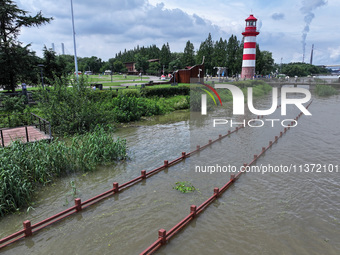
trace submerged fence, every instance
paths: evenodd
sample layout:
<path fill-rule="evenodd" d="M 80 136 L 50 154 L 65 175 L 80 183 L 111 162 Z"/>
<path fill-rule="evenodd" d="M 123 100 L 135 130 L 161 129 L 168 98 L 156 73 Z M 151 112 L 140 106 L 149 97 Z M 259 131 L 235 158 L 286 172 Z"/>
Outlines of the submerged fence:
<path fill-rule="evenodd" d="M 282 131 L 281 131 L 279 135 L 275 137 L 274 141 L 269 141 L 269 145 L 266 147 L 262 147 L 260 153 L 255 155 L 250 163 L 244 163 L 242 170 L 235 175 L 233 173 L 230 177 L 230 179 L 223 187 L 219 188 L 215 187 L 213 191 L 213 195 L 197 207 L 196 205 L 190 205 L 190 213 L 178 223 L 168 231 L 164 229 L 160 229 L 158 232 L 158 239 L 139 255 L 148 255 L 153 253 L 168 242 L 173 236 L 186 226 L 196 217 L 201 213 L 214 201 L 226 191 L 236 180 L 238 180 L 241 175 L 246 172 L 246 168 L 254 164 L 266 151 L 272 147 L 274 143 L 278 141 L 283 135 L 285 133 L 289 130 L 291 126 L 293 126 L 294 122 L 292 122 Z M 297 121 L 301 117 L 303 113 L 301 111 L 294 120 Z M 308 108 L 312 102 L 310 102 L 306 108 Z"/>
<path fill-rule="evenodd" d="M 75 198 L 75 205 L 50 217 L 35 224 L 32 224 L 29 220 L 23 221 L 23 229 L 0 240 L 0 249 L 13 243 L 25 237 L 29 237 L 40 230 L 48 226 L 69 216 L 79 212 L 88 207 L 108 197 L 118 193 L 131 186 L 146 179 L 159 172 L 180 162 L 206 148 L 216 142 L 220 141 L 224 138 L 229 136 L 234 133 L 243 128 L 245 126 L 240 126 L 231 131 L 229 130 L 227 134 L 218 136 L 215 140 L 209 140 L 208 143 L 202 146 L 197 145 L 195 150 L 188 153 L 182 151 L 181 156 L 169 162 L 168 160 L 164 160 L 164 164 L 150 171 L 142 170 L 141 175 L 125 183 L 120 185 L 116 182 L 113 183 L 112 188 L 103 193 L 82 202 L 80 198 Z M 293 123 L 282 131 L 279 136 L 276 136 L 274 142 L 270 141 L 268 147 L 263 147 L 261 151 L 258 155 L 254 155 L 254 159 L 248 164 L 244 164 L 244 169 L 235 175 L 231 175 L 230 179 L 222 188 L 214 188 L 214 194 L 200 205 L 197 207 L 194 205 L 190 206 L 190 214 L 168 231 L 160 229 L 158 233 L 158 239 L 140 254 L 151 254 L 157 250 L 179 231 L 185 227 L 188 223 L 202 212 L 208 206 L 221 195 L 239 178 L 241 174 L 245 172 L 245 168 L 255 163 L 257 159 L 263 155 L 272 145 L 288 131 Z M 295 119 L 296 120 L 302 115 L 302 111 Z M 308 108 L 311 103 L 306 107 Z"/>
<path fill-rule="evenodd" d="M 120 185 L 116 182 L 113 183 L 113 187 L 105 192 L 98 195 L 87 200 L 82 202 L 80 198 L 75 198 L 75 205 L 44 220 L 35 224 L 32 224 L 31 221 L 27 220 L 23 222 L 23 229 L 4 238 L 0 240 L 0 249 L 21 239 L 25 237 L 31 236 L 36 232 L 50 225 L 84 209 L 91 205 L 92 205 L 129 187 L 141 181 L 146 179 L 159 172 L 180 162 L 194 154 L 208 147 L 214 143 L 223 139 L 238 131 L 241 127 L 237 127 L 232 131 L 228 131 L 228 133 L 224 135 L 219 135 L 217 139 L 213 140 L 209 140 L 207 144 L 203 146 L 197 145 L 196 149 L 190 153 L 182 152 L 181 156 L 169 162 L 168 160 L 164 160 L 164 164 L 150 171 L 142 170 L 141 175 L 125 183 Z"/>

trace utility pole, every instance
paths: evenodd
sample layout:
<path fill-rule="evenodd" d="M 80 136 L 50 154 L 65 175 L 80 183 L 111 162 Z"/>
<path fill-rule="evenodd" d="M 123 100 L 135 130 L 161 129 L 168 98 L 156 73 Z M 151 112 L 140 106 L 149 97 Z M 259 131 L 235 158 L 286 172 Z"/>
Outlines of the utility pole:
<path fill-rule="evenodd" d="M 311 66 L 313 61 L 313 56 L 314 44 L 312 44 L 312 48 L 311 53 L 310 62 Z"/>
<path fill-rule="evenodd" d="M 73 4 L 72 0 L 71 1 L 71 7 L 72 21 L 73 33 L 74 49 L 74 57 L 76 73 L 77 83 L 79 78 L 78 71 L 77 57 L 76 48 L 76 43 L 75 34 L 74 19 L 73 8 Z"/>

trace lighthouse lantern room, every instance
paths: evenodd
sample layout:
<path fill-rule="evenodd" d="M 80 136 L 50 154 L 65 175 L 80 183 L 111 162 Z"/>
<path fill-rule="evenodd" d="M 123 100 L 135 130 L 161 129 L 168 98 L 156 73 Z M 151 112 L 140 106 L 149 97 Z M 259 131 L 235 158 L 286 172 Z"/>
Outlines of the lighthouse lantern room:
<path fill-rule="evenodd" d="M 259 33 L 256 29 L 256 24 L 257 20 L 252 14 L 244 21 L 246 21 L 246 25 L 245 30 L 242 34 L 244 37 L 244 47 L 243 54 L 242 69 L 241 78 L 244 79 L 251 79 L 254 77 L 255 73 L 256 51 L 256 37 Z"/>

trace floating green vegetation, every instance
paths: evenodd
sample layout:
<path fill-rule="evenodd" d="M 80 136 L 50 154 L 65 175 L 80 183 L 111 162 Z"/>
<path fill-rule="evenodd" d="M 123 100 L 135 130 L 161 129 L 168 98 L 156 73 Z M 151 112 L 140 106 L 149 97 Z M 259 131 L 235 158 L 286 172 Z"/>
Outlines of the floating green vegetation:
<path fill-rule="evenodd" d="M 86 172 L 95 170 L 99 164 L 111 163 L 117 160 L 122 160 L 127 158 L 127 149 L 125 140 L 117 139 L 113 139 L 112 134 L 112 130 L 106 130 L 102 127 L 96 127 L 93 132 L 82 135 L 74 136 L 71 141 L 71 145 L 67 145 L 64 141 L 60 141 L 56 140 L 49 143 L 42 141 L 25 144 L 18 142 L 14 142 L 11 146 L 0 149 L 0 216 L 17 211 L 21 208 L 30 204 L 33 194 L 37 186 L 51 183 L 56 177 L 63 176 L 72 172 L 84 171 Z M 74 195 L 77 191 L 74 181 L 71 185 Z"/>
<path fill-rule="evenodd" d="M 173 189 L 175 189 L 183 193 L 187 193 L 195 191 L 196 189 L 190 182 L 186 181 L 181 181 L 183 182 L 176 182 L 174 187 L 173 185 Z"/>
<path fill-rule="evenodd" d="M 315 92 L 318 96 L 325 97 L 334 95 L 338 94 L 338 91 L 333 87 L 329 85 L 322 85 L 318 84 L 316 87 Z"/>

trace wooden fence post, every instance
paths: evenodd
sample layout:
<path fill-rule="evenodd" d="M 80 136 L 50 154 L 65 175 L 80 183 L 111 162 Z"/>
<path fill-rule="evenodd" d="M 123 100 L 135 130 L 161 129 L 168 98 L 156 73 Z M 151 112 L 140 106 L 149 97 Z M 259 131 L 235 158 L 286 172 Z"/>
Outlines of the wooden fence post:
<path fill-rule="evenodd" d="M 29 139 L 27 126 L 25 126 L 26 138 L 28 144 L 29 140 Z"/>
<path fill-rule="evenodd" d="M 1 131 L 1 135 L 2 147 L 5 147 L 4 141 L 5 143 L 3 135 L 3 130 L 1 129 L 0 133 Z"/>

